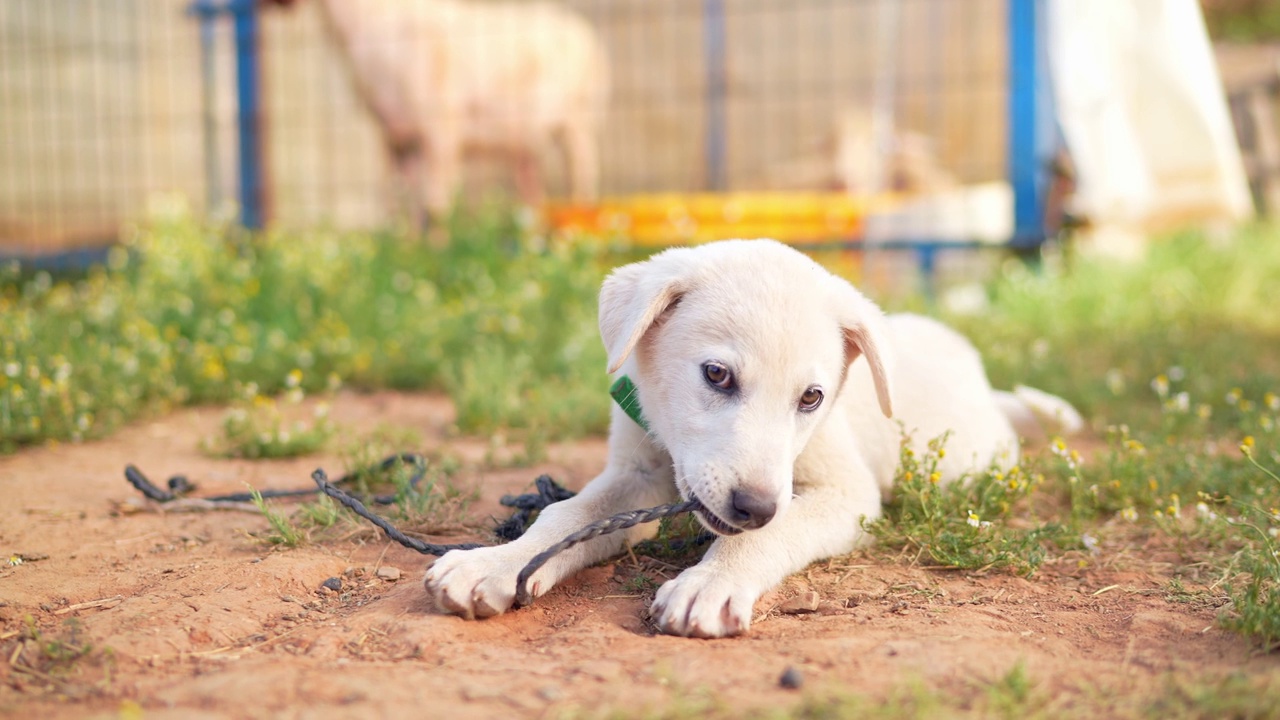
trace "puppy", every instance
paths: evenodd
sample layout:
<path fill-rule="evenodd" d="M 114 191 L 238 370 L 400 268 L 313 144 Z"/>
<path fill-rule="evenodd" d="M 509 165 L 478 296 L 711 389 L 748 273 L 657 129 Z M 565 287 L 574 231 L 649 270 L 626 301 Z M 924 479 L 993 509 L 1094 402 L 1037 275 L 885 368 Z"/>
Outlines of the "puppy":
<path fill-rule="evenodd" d="M 427 572 L 424 586 L 440 608 L 470 619 L 494 616 L 512 607 L 518 572 L 534 555 L 582 526 L 622 511 L 686 499 L 699 501 L 698 521 L 718 536 L 699 563 L 660 587 L 650 612 L 661 631 L 706 638 L 736 635 L 748 630 L 755 600 L 786 577 L 817 560 L 849 552 L 863 539 L 862 521 L 877 518 L 894 477 L 904 428 L 922 454 L 927 440 L 950 433 L 939 471 L 947 481 L 994 464 L 1006 468 L 1018 462 L 1018 433 L 1036 430 L 1037 418 L 1053 419 L 1067 433 L 1083 423 L 1066 401 L 1028 388 L 1006 394 L 991 390 L 977 353 L 964 338 L 933 320 L 911 315 L 886 316 L 861 293 L 799 252 L 777 242 L 736 240 L 668 251 L 614 271 L 604 283 L 599 300 L 599 324 L 612 372 L 628 375 L 635 385 L 647 430 L 615 405 L 612 416 L 607 467 L 575 497 L 548 507 L 524 536 L 507 545 L 444 554 Z M 584 567 L 614 555 L 652 532 L 651 525 L 585 542 L 553 558 L 529 579 L 535 597 Z"/>

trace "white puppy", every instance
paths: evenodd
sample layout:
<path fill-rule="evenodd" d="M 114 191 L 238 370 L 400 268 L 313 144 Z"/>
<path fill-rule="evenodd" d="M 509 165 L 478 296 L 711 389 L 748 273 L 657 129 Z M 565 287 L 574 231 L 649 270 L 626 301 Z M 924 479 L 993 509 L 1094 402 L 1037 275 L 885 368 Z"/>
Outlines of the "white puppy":
<path fill-rule="evenodd" d="M 719 536 L 700 563 L 661 586 L 650 612 L 662 631 L 685 636 L 720 637 L 747 631 L 756 599 L 787 576 L 814 561 L 851 551 L 864 536 L 860 522 L 880 516 L 882 498 L 890 491 L 904 428 L 922 449 L 929 439 L 951 432 L 940 471 L 948 481 L 995 463 L 1009 467 L 1018 461 L 1018 424 L 1053 414 L 1065 432 L 1078 428 L 1082 421 L 1066 401 L 1028 389 L 1004 394 L 991 390 L 977 353 L 964 338 L 935 321 L 913 315 L 886 316 L 856 289 L 800 253 L 774 241 L 735 241 L 671 250 L 616 270 L 604 283 L 599 300 L 599 324 L 612 372 L 622 372 L 635 382 L 648 432 L 617 406 L 612 415 L 607 468 L 575 497 L 548 507 L 524 536 L 508 545 L 448 553 L 435 562 L 425 576 L 425 586 L 440 608 L 469 618 L 495 616 L 512 606 L 518 572 L 537 553 L 583 526 L 618 512 L 694 497 L 702 504 L 698 521 Z M 587 565 L 612 556 L 653 530 L 635 527 L 625 536 L 605 536 L 574 547 L 549 561 L 529 581 L 535 597 Z"/>

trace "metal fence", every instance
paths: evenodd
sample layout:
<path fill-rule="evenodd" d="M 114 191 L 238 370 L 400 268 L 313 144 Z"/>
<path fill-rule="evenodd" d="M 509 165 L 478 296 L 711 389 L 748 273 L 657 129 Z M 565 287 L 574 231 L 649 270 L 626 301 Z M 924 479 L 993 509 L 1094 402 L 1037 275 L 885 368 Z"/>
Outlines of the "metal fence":
<path fill-rule="evenodd" d="M 1022 227 L 1037 236 L 1044 170 L 1034 77 L 1035 0 L 565 0 L 564 4 L 587 19 L 606 51 L 611 83 L 600 145 L 600 190 L 608 198 L 640 194 L 765 191 L 842 191 L 865 194 L 911 183 L 952 187 L 1004 182 L 1016 192 Z M 321 0 L 304 0 L 284 9 L 232 0 L 8 0 L 0 8 L 0 254 L 40 253 L 110 243 L 146 214 L 184 209 L 197 218 L 224 212 L 260 182 L 258 216 L 245 213 L 249 225 L 374 227 L 388 223 L 391 167 L 382 132 L 355 88 L 351 68 L 325 25 Z M 513 187 L 510 169 L 492 158 L 467 161 L 463 195 L 474 197 Z M 553 198 L 566 188 L 564 163 L 553 150 L 543 151 L 543 169 Z M 245 82 L 257 87 L 257 108 L 245 105 Z M 252 21 L 235 24 L 237 7 Z"/>

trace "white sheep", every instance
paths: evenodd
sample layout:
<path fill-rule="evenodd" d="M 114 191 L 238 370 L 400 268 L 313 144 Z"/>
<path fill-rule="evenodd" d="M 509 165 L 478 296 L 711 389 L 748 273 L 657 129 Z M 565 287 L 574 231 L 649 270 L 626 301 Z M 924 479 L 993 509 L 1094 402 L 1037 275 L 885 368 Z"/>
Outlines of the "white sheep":
<path fill-rule="evenodd" d="M 608 58 L 595 31 L 583 17 L 559 5 L 536 2 L 475 3 L 456 0 L 319 0 L 325 20 L 351 70 L 356 87 L 376 119 L 383 134 L 401 190 L 408 193 L 413 220 L 421 221 L 423 210 L 435 217 L 448 210 L 458 189 L 464 155 L 477 152 L 499 153 L 510 160 L 521 201 L 535 206 L 545 198 L 538 152 L 552 140 L 559 141 L 566 155 L 571 195 L 575 200 L 594 200 L 599 184 L 598 138 L 609 86 Z"/>

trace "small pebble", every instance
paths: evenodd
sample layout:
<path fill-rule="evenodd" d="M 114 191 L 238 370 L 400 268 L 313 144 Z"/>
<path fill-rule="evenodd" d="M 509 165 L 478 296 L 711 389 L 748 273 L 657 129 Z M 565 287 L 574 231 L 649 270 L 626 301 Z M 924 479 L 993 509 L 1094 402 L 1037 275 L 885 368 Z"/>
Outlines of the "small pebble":
<path fill-rule="evenodd" d="M 794 666 L 788 666 L 779 679 L 779 683 L 783 688 L 790 689 L 799 689 L 803 684 L 804 680 L 800 671 Z"/>
<path fill-rule="evenodd" d="M 389 566 L 378 567 L 376 574 L 377 577 L 384 580 L 393 582 L 399 580 L 402 574 L 400 569 Z"/>
<path fill-rule="evenodd" d="M 337 577 L 330 577 L 323 582 L 321 587 L 328 590 L 336 592 L 340 591 L 342 588 L 342 580 Z"/>
<path fill-rule="evenodd" d="M 544 686 L 537 691 L 537 695 L 542 699 L 548 702 L 553 702 L 558 700 L 564 696 L 561 690 L 553 686 Z"/>
<path fill-rule="evenodd" d="M 819 608 L 820 598 L 819 593 L 812 591 L 806 591 L 782 603 L 778 608 L 781 613 L 788 614 L 795 614 L 816 612 Z"/>

